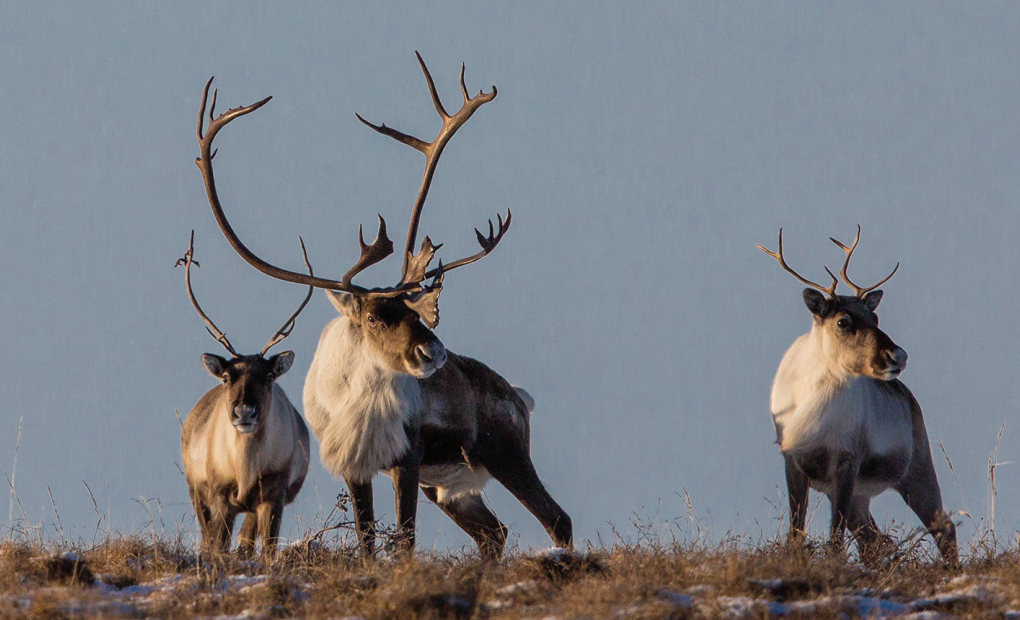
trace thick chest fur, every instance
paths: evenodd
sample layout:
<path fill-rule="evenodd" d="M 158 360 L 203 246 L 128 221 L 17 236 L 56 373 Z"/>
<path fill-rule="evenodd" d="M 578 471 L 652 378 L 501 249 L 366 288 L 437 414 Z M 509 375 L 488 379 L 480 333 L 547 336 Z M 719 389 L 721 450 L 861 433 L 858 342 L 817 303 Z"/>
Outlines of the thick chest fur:
<path fill-rule="evenodd" d="M 405 426 L 416 424 L 421 412 L 421 391 L 416 379 L 408 375 L 387 370 L 367 356 L 345 317 L 338 317 L 324 329 L 304 386 L 304 406 L 308 421 L 320 443 L 321 461 L 333 475 L 355 482 L 367 482 L 379 471 L 390 466 L 407 451 L 409 445 Z"/>
<path fill-rule="evenodd" d="M 812 487 L 826 493 L 831 492 L 837 461 L 849 458 L 858 471 L 855 494 L 874 496 L 893 485 L 906 474 L 913 454 L 912 399 L 906 387 L 897 380 L 886 382 L 860 376 L 836 377 L 804 355 L 797 357 L 799 340 L 785 356 L 774 382 L 771 401 L 772 418 L 782 453 L 793 458 L 811 481 Z"/>
<path fill-rule="evenodd" d="M 279 493 L 285 494 L 290 485 L 303 481 L 308 467 L 307 431 L 302 432 L 303 424 L 281 388 L 274 385 L 272 405 L 261 430 L 246 435 L 238 433 L 231 424 L 224 404 L 216 398 L 216 388 L 210 391 L 188 416 L 182 435 L 183 458 L 189 487 L 210 494 L 227 494 L 232 504 L 246 506 Z"/>

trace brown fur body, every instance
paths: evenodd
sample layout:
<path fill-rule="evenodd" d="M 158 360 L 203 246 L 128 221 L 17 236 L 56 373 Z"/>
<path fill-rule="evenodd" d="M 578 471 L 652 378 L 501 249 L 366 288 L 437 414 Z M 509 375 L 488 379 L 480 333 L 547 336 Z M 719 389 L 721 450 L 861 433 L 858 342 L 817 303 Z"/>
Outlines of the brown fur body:
<path fill-rule="evenodd" d="M 798 339 L 785 354 L 773 384 L 771 408 L 779 446 L 785 461 L 791 513 L 791 536 L 800 537 L 804 534 L 809 487 L 826 494 L 832 504 L 830 538 L 833 545 L 841 546 L 846 528 L 856 537 L 863 555 L 870 555 L 883 538 L 869 509 L 871 498 L 890 488 L 898 492 L 932 534 L 946 562 L 957 563 L 956 530 L 944 509 L 921 409 L 910 390 L 897 378 L 905 367 L 907 356 L 879 327 L 875 310 L 883 294 L 877 290 L 860 297 L 834 296 L 827 299 L 813 289 L 805 289 L 804 299 L 813 316 L 812 331 Z"/>
<path fill-rule="evenodd" d="M 329 292 L 330 299 L 342 315 L 326 326 L 304 385 L 305 414 L 320 443 L 323 462 L 333 474 L 344 478 L 351 490 L 363 553 L 371 554 L 374 548 L 374 514 L 371 479 L 380 470 L 392 477 L 397 496 L 397 524 L 407 547 L 413 547 L 418 487 L 477 542 L 484 555 L 497 558 L 502 552 L 507 530 L 485 504 L 479 493 L 491 477 L 501 482 L 542 523 L 557 545 L 570 546 L 573 537 L 570 519 L 545 490 L 530 459 L 530 424 L 531 398 L 482 363 L 447 351 L 442 344 L 400 300 L 372 299 L 364 301 L 353 295 Z"/>
<path fill-rule="evenodd" d="M 219 373 L 231 377 L 207 392 L 188 415 L 182 430 L 182 453 L 189 490 L 202 533 L 202 549 L 207 552 L 222 553 L 229 549 L 235 520 L 238 513 L 247 513 L 239 538 L 239 548 L 246 553 L 254 551 L 256 537 L 262 538 L 264 555 L 273 556 L 284 505 L 291 503 L 301 488 L 308 469 L 309 453 L 309 435 L 307 427 L 280 387 L 272 382 L 273 367 L 279 372 L 278 355 L 267 361 L 258 355 L 232 359 L 229 368 L 218 368 Z M 236 409 L 247 406 L 244 410 L 253 420 L 254 429 L 243 433 L 238 428 Z"/>

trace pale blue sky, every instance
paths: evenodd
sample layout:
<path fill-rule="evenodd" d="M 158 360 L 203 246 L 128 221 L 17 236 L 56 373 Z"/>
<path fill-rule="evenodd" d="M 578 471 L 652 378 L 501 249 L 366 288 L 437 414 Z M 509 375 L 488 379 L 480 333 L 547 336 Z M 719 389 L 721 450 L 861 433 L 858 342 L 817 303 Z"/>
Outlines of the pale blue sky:
<path fill-rule="evenodd" d="M 1020 460 L 1016 251 L 1020 222 L 1020 7 L 1012 3 L 642 3 L 635 8 L 591 1 L 522 8 L 501 3 L 301 3 L 0 3 L 0 250 L 4 265 L 0 303 L 0 465 L 11 473 L 19 419 L 25 417 L 15 486 L 31 522 L 53 522 L 49 485 L 66 529 L 95 526 L 84 479 L 123 532 L 143 523 L 135 497 L 159 498 L 168 523 L 190 513 L 180 462 L 178 420 L 214 382 L 199 364 L 201 352 L 220 352 L 187 301 L 181 270 L 172 269 L 196 229 L 196 293 L 239 350 L 256 352 L 296 305 L 304 291 L 258 274 L 233 253 L 214 225 L 196 166 L 195 121 L 204 80 L 216 74 L 221 109 L 274 95 L 272 103 L 221 133 L 217 169 L 221 197 L 242 238 L 268 260 L 301 269 L 296 236 L 303 235 L 317 273 L 339 275 L 357 258 L 356 228 L 383 213 L 399 241 L 421 174 L 422 156 L 361 126 L 353 113 L 430 139 L 439 126 L 413 53 L 421 51 L 448 106 L 456 106 L 458 66 L 465 61 L 470 90 L 498 86 L 500 94 L 457 135 L 442 159 L 421 226 L 448 259 L 475 251 L 473 228 L 511 207 L 514 226 L 493 256 L 447 277 L 438 334 L 450 349 L 482 360 L 536 397 L 532 452 L 541 477 L 574 521 L 578 539 L 593 539 L 639 514 L 665 520 L 684 515 L 682 489 L 715 537 L 728 531 L 771 533 L 786 490 L 768 412 L 769 383 L 785 348 L 811 325 L 797 282 L 757 250 L 785 226 L 787 258 L 810 279 L 842 257 L 826 238 L 850 239 L 858 222 L 864 229 L 852 271 L 863 281 L 877 280 L 901 261 L 880 308 L 883 328 L 911 355 L 904 379 L 924 408 L 930 436 L 943 438 L 974 518 L 986 515 L 986 460 L 1005 419 L 1000 461 Z M 280 382 L 300 409 L 301 385 L 321 329 L 335 312 L 319 292 L 287 342 L 297 363 Z M 541 526 L 495 483 L 486 491 L 497 512 L 526 545 L 547 546 Z M 287 521 L 312 518 L 342 487 L 320 467 L 316 464 Z M 999 527 L 1020 527 L 1019 464 L 998 470 Z M 467 540 L 433 507 L 422 506 L 421 543 L 445 548 Z M 934 455 L 948 509 L 965 505 L 941 454 Z M 879 521 L 911 519 L 898 497 L 875 503 Z M 400 264 L 394 258 L 364 275 L 368 284 L 392 283 Z M 387 479 L 378 479 L 378 511 L 393 514 Z"/>

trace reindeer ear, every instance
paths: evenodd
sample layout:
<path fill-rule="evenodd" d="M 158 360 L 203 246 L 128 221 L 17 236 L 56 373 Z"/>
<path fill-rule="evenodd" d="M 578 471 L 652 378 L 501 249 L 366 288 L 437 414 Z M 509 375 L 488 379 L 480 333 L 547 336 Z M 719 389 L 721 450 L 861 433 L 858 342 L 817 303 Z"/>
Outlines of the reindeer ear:
<path fill-rule="evenodd" d="M 405 298 L 404 303 L 416 313 L 429 329 L 435 329 L 439 323 L 439 315 L 438 302 L 441 292 L 444 275 L 442 264 L 440 261 L 437 274 L 430 285 L 412 297 Z"/>
<path fill-rule="evenodd" d="M 224 374 L 227 361 L 222 357 L 212 354 L 205 353 L 201 356 L 202 362 L 207 371 L 213 376 L 218 379 L 222 379 Z"/>
<path fill-rule="evenodd" d="M 866 307 L 873 312 L 876 310 L 883 296 L 883 290 L 874 290 L 866 293 L 862 300 Z"/>
<path fill-rule="evenodd" d="M 812 314 L 820 318 L 824 318 L 828 311 L 828 299 L 822 293 L 815 289 L 811 288 L 805 288 L 803 292 L 804 303 Z"/>
<path fill-rule="evenodd" d="M 294 361 L 294 355 L 293 351 L 285 351 L 273 356 L 270 361 L 273 368 L 273 373 L 276 378 L 278 378 L 287 372 L 291 367 Z"/>
<path fill-rule="evenodd" d="M 356 295 L 341 291 L 326 290 L 327 296 L 334 307 L 343 315 L 352 319 L 360 312 L 360 303 Z"/>

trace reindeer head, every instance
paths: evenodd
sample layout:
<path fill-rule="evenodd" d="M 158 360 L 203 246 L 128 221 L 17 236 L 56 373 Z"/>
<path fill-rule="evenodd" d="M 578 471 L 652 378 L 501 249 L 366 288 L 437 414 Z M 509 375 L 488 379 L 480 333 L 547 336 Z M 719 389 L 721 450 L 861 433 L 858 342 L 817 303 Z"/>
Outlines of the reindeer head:
<path fill-rule="evenodd" d="M 240 434 L 249 434 L 259 429 L 272 405 L 272 390 L 275 380 L 290 369 L 294 359 L 293 351 L 286 351 L 266 359 L 261 355 L 246 355 L 233 357 L 229 360 L 223 357 L 208 353 L 202 355 L 202 362 L 208 372 L 222 382 L 226 393 L 225 400 L 232 425 Z"/>
<path fill-rule="evenodd" d="M 270 348 L 285 339 L 293 330 L 296 319 L 310 299 L 313 290 L 310 286 L 308 293 L 299 307 L 276 333 L 270 339 L 258 355 L 239 355 L 226 337 L 200 308 L 191 286 L 190 271 L 192 264 L 199 266 L 193 259 L 194 230 L 192 232 L 188 250 L 176 265 L 185 265 L 185 278 L 187 291 L 194 308 L 206 324 L 209 334 L 231 354 L 230 359 L 209 353 L 203 354 L 201 358 L 204 366 L 211 375 L 222 382 L 225 392 L 224 396 L 231 423 L 240 434 L 250 434 L 260 429 L 272 405 L 272 391 L 275 380 L 288 371 L 294 362 L 294 352 L 287 351 L 265 358 Z M 312 270 L 305 253 L 305 262 L 310 274 Z"/>
<path fill-rule="evenodd" d="M 358 295 L 344 292 L 327 290 L 330 301 L 341 314 L 347 317 L 361 335 L 363 342 L 379 363 L 393 371 L 409 374 L 417 378 L 427 378 L 445 365 L 447 354 L 444 345 L 432 331 L 423 324 L 420 315 L 399 299 Z"/>
<path fill-rule="evenodd" d="M 805 303 L 814 318 L 814 329 L 820 337 L 823 354 L 827 363 L 845 373 L 889 381 L 898 377 L 906 365 L 907 353 L 895 344 L 889 336 L 879 328 L 876 310 L 884 293 L 876 288 L 889 280 L 898 270 L 899 265 L 885 278 L 873 286 L 862 288 L 848 279 L 847 270 L 853 252 L 859 242 L 860 226 L 852 246 L 848 247 L 835 239 L 829 238 L 845 252 L 846 257 L 840 273 L 844 283 L 856 292 L 854 296 L 837 295 L 835 291 L 839 281 L 829 269 L 825 268 L 832 280 L 830 287 L 824 287 L 802 277 L 787 265 L 783 256 L 782 229 L 779 234 L 779 250 L 774 253 L 760 245 L 756 246 L 777 260 L 783 268 L 809 287 L 803 293 Z"/>
<path fill-rule="evenodd" d="M 438 301 L 445 272 L 479 260 L 494 249 L 510 226 L 512 216 L 508 210 L 506 220 L 499 216 L 496 229 L 490 219 L 488 237 L 476 229 L 480 252 L 445 265 L 440 261 L 438 267 L 430 270 L 429 266 L 439 247 L 426 236 L 417 254 L 413 253 L 421 214 L 438 161 L 446 145 L 455 133 L 479 107 L 495 98 L 497 89 L 469 98 L 464 79 L 464 65 L 461 69 L 460 80 L 464 103 L 453 116 L 447 113 L 437 94 L 432 78 L 420 55 L 416 53 L 436 109 L 442 121 L 440 132 L 432 142 L 427 142 L 383 125 L 375 125 L 356 116 L 366 125 L 423 153 L 426 158 L 424 175 L 412 212 L 404 251 L 401 278 L 397 286 L 369 289 L 353 284 L 352 280 L 357 274 L 393 253 L 393 244 L 387 236 L 385 220 L 379 215 L 379 228 L 375 241 L 369 245 L 364 242 L 363 231 L 359 229 L 360 259 L 340 280 L 329 280 L 282 269 L 265 262 L 244 246 L 226 219 L 216 192 L 212 161 L 216 153 L 212 148 L 212 142 L 218 131 L 233 119 L 257 110 L 272 98 L 267 98 L 248 106 L 230 109 L 215 117 L 216 90 L 213 94 L 208 131 L 203 132 L 205 109 L 212 78 L 206 85 L 198 120 L 198 133 L 201 155 L 196 161 L 204 177 L 210 204 L 218 224 L 232 246 L 249 264 L 271 277 L 327 290 L 331 302 L 361 336 L 364 343 L 381 364 L 393 371 L 425 379 L 442 367 L 447 358 L 446 349 L 432 331 L 439 323 Z"/>

